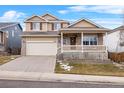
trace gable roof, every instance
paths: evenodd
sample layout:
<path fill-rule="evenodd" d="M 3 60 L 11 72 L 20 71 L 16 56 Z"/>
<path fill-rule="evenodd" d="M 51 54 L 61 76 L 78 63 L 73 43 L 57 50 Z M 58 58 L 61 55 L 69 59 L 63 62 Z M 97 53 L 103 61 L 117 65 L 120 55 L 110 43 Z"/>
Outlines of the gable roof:
<path fill-rule="evenodd" d="M 17 22 L 0 22 L 0 30 L 5 29 L 5 28 L 17 25 L 19 26 L 21 30 L 22 30 L 22 29 L 21 25 Z"/>
<path fill-rule="evenodd" d="M 109 34 L 119 31 L 124 31 L 124 25 L 122 25 L 112 30 L 107 34 Z"/>
<path fill-rule="evenodd" d="M 47 20 L 42 17 L 37 15 L 32 15 L 32 16 L 28 18 L 23 22 L 26 22 L 34 17 L 37 17 L 44 20 L 45 21 Z"/>
<path fill-rule="evenodd" d="M 80 22 L 83 21 L 85 21 L 93 25 L 94 25 L 99 28 L 105 28 L 103 27 L 98 24 L 97 24 L 90 20 L 85 18 L 82 18 L 78 20 L 68 26 L 68 28 L 73 26 L 74 25 L 75 25 Z"/>
<path fill-rule="evenodd" d="M 58 18 L 51 14 L 47 13 L 40 16 L 43 17 L 47 15 L 48 15 L 56 19 L 56 20 L 60 20 Z"/>
<path fill-rule="evenodd" d="M 124 25 L 120 26 L 114 29 L 115 30 L 124 30 Z"/>

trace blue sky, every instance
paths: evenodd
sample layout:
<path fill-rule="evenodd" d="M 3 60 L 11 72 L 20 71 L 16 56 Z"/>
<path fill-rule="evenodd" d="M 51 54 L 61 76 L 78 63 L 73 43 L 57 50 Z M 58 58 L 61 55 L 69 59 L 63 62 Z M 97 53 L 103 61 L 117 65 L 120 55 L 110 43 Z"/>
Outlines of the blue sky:
<path fill-rule="evenodd" d="M 56 16 L 61 19 L 67 20 L 72 22 L 77 20 L 81 18 L 86 18 L 91 20 L 107 28 L 111 28 L 112 29 L 117 27 L 123 24 L 124 18 L 123 9 L 124 11 L 124 6 L 114 6 L 96 5 L 38 5 L 16 5 L 18 6 L 12 5 L 6 5 L 8 6 L 1 5 L 0 8 L 0 21 L 7 21 L 16 22 L 14 21 L 20 22 L 23 27 L 24 27 L 23 21 L 28 17 L 29 17 L 35 14 L 36 15 L 41 15 L 45 13 L 50 13 Z"/>

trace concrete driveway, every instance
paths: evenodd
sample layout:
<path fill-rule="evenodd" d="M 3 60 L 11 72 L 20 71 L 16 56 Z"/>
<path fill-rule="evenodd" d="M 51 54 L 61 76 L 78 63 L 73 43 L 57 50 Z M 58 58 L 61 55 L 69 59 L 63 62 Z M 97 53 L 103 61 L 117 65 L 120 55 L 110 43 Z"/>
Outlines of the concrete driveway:
<path fill-rule="evenodd" d="M 15 71 L 30 72 L 36 72 L 49 73 L 53 73 L 54 71 L 56 61 L 56 57 L 54 56 L 24 56 L 19 58 L 18 58 L 14 60 L 12 60 L 12 61 L 0 66 L 0 70 L 3 71 Z"/>

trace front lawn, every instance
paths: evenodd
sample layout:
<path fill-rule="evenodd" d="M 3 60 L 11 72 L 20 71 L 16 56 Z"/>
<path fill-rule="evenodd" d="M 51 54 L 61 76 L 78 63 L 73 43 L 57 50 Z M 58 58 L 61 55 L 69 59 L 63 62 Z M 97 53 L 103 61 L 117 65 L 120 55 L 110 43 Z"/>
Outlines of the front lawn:
<path fill-rule="evenodd" d="M 93 64 L 79 63 L 68 63 L 62 64 L 64 63 L 59 64 L 61 63 L 56 63 L 56 65 L 55 72 L 58 73 L 69 74 L 73 74 L 88 75 L 98 75 L 113 76 L 124 76 L 124 68 L 120 68 L 116 66 L 113 64 Z M 65 67 L 66 68 L 62 68 L 64 67 L 65 66 Z M 65 65 L 67 65 L 69 66 L 66 66 Z"/>
<path fill-rule="evenodd" d="M 4 64 L 10 61 L 15 59 L 16 58 L 18 57 L 16 56 L 0 56 L 0 65 Z"/>

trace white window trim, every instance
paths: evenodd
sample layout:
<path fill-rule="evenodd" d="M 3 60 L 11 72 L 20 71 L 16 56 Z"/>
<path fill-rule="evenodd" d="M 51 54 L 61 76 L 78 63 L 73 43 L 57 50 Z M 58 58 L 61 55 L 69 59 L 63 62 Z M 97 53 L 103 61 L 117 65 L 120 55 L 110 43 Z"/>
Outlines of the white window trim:
<path fill-rule="evenodd" d="M 6 37 L 9 38 L 9 33 L 10 32 L 6 31 Z"/>
<path fill-rule="evenodd" d="M 55 22 L 54 25 L 54 30 L 57 31 L 61 28 L 61 23 Z"/>
<path fill-rule="evenodd" d="M 32 29 L 33 31 L 39 31 L 40 30 L 40 22 L 34 22 L 32 23 Z M 35 24 L 35 26 L 34 25 Z M 36 26 L 36 27 L 35 27 Z M 39 26 L 39 27 L 38 27 Z"/>
<path fill-rule="evenodd" d="M 12 37 L 14 37 L 14 33 L 15 34 L 13 30 L 12 31 Z"/>
<path fill-rule="evenodd" d="M 83 43 L 85 39 L 84 38 L 87 37 L 88 37 L 89 47 L 91 44 L 91 43 L 90 40 L 91 42 L 90 37 L 91 37 L 95 36 L 96 38 L 97 44 L 95 45 L 98 45 L 98 36 L 96 35 L 87 35 L 83 37 L 83 41 L 82 43 Z"/>

